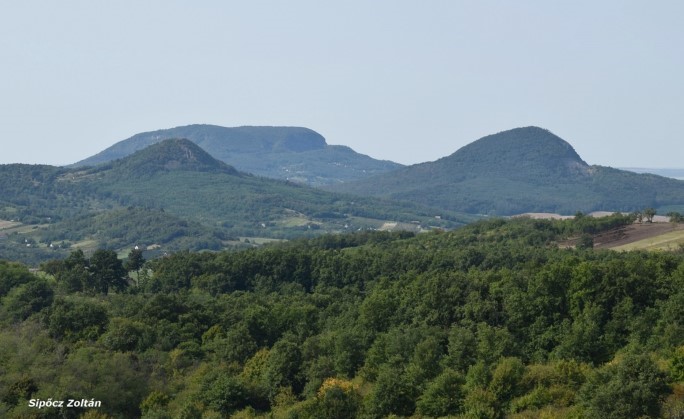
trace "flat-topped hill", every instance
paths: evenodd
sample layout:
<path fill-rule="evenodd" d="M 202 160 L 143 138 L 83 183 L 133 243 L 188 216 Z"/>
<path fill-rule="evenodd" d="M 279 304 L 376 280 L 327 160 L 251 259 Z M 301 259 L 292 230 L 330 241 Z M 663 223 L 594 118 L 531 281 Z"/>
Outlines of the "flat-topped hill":
<path fill-rule="evenodd" d="M 365 155 L 360 154 L 345 146 L 328 145 L 322 135 L 308 128 L 294 127 L 247 126 L 230 128 L 212 125 L 189 125 L 174 128 L 141 133 L 119 142 L 97 154 L 72 165 L 74 167 L 94 166 L 130 155 L 151 145 L 167 139 L 176 138 L 186 138 L 199 146 L 215 158 L 233 166 L 238 170 L 262 176 L 314 185 L 326 185 L 359 179 L 368 176 L 393 170 L 402 166 L 394 162 L 377 160 Z"/>

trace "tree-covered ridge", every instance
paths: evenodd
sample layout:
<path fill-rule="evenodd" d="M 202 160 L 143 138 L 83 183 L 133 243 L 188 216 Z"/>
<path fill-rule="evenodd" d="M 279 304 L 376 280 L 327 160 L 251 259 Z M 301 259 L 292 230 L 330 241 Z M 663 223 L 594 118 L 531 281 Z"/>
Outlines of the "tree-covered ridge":
<path fill-rule="evenodd" d="M 525 127 L 502 132 L 482 138 L 437 161 L 418 164 L 368 178 L 330 187 L 334 190 L 368 196 L 376 196 L 422 203 L 439 208 L 470 213 L 508 215 L 530 212 L 553 212 L 572 214 L 577 211 L 635 211 L 647 206 L 658 208 L 684 205 L 684 182 L 654 175 L 639 174 L 607 167 L 587 165 L 568 143 L 546 130 L 535 127 Z"/>
<path fill-rule="evenodd" d="M 416 231 L 435 227 L 450 228 L 464 224 L 476 217 L 427 208 L 421 205 L 332 193 L 290 182 L 258 177 L 241 172 L 215 159 L 189 140 L 174 139 L 159 142 L 130 156 L 94 168 L 68 169 L 48 166 L 0 165 L 0 221 L 22 222 L 24 226 L 8 230 L 0 229 L 0 256 L 33 264 L 41 260 L 66 256 L 64 248 L 72 245 L 93 250 L 98 247 L 120 250 L 141 243 L 162 247 L 163 251 L 211 249 L 216 250 L 247 244 L 238 237 L 283 239 L 337 232 L 381 228 L 385 223 Z"/>
<path fill-rule="evenodd" d="M 581 418 L 679 417 L 684 407 L 684 256 L 679 253 L 622 253 L 584 249 L 558 249 L 557 240 L 627 221 L 620 215 L 608 222 L 582 217 L 577 221 L 494 220 L 470 225 L 457 231 L 422 234 L 373 232 L 326 236 L 239 252 L 201 253 L 180 252 L 142 265 L 133 251 L 125 264 L 108 250 L 89 257 L 75 252 L 69 258 L 42 266 L 50 275 L 34 277 L 18 264 L 0 263 L 1 320 L 0 341 L 0 414 L 12 418 L 37 412 L 27 407 L 27 399 L 90 397 L 104 401 L 98 412 L 115 417 L 300 417 L 304 418 L 399 417 Z M 85 410 L 43 410 L 44 415 L 81 414 Z"/>
<path fill-rule="evenodd" d="M 208 152 L 217 159 L 237 168 L 241 171 L 257 175 L 312 185 L 324 185 L 357 179 L 399 168 L 400 164 L 379 160 L 357 153 L 348 147 L 327 145 L 325 140 L 321 135 L 310 129 L 297 127 L 255 127 L 251 126 L 230 128 L 211 125 L 190 125 L 175 128 L 137 134 L 130 138 L 119 142 L 97 154 L 73 165 L 75 167 L 93 166 L 123 158 L 147 147 L 167 139 L 178 138 L 187 138 Z"/>
<path fill-rule="evenodd" d="M 171 171 L 178 170 L 204 172 L 221 172 L 235 175 L 239 174 L 234 168 L 214 158 L 204 150 L 187 139 L 169 139 L 152 145 L 124 159 L 117 160 L 104 167 L 99 167 L 94 173 L 113 170 L 133 178 L 144 176 L 149 176 L 161 171 Z"/>
<path fill-rule="evenodd" d="M 434 163 L 444 170 L 459 171 L 469 177 L 475 177 L 484 172 L 528 180 L 534 176 L 551 177 L 586 174 L 589 167 L 576 152 L 570 144 L 547 130 L 536 127 L 525 127 L 510 130 L 484 137 L 463 147 L 451 155 L 438 160 Z M 544 179 L 537 179 L 539 183 Z"/>

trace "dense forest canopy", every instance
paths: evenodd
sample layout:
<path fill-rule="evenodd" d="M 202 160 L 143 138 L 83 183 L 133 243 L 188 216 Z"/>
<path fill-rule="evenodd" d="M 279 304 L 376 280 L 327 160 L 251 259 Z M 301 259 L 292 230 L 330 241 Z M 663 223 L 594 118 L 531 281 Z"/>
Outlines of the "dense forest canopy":
<path fill-rule="evenodd" d="M 607 219 L 548 221 L 524 219 L 482 221 L 454 231 L 419 234 L 375 232 L 325 236 L 237 252 L 180 252 L 147 262 L 134 249 L 124 261 L 104 248 L 90 255 L 75 250 L 67 259 L 45 263 L 36 275 L 18 263 L 0 261 L 0 417 L 106 417 L 185 418 L 242 417 L 336 418 L 427 417 L 499 418 L 595 418 L 682 417 L 684 399 L 684 253 L 595 251 L 591 247 L 559 248 L 557 241 L 632 221 L 617 214 Z M 83 399 L 101 401 L 100 408 L 34 408 L 30 400 Z"/>

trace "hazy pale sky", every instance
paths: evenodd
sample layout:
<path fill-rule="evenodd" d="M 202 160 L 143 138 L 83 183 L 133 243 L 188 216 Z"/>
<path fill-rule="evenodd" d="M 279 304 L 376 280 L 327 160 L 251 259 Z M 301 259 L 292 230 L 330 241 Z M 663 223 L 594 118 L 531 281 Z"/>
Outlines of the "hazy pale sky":
<path fill-rule="evenodd" d="M 0 163 L 33 163 L 66 164 L 76 162 L 136 133 L 189 124 L 306 126 L 322 134 L 329 144 L 343 144 L 370 156 L 408 164 L 438 159 L 483 136 L 511 128 L 530 125 L 545 127 L 571 143 L 587 163 L 621 167 L 684 167 L 684 1 L 664 1 L 407 1 L 389 0 L 326 2 L 318 0 L 262 1 L 24 1 L 0 2 Z"/>

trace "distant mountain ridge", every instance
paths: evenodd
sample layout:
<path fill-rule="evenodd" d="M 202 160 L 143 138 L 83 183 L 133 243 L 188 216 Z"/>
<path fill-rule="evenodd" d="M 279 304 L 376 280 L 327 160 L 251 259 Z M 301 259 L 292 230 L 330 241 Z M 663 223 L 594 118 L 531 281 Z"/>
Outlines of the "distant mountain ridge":
<path fill-rule="evenodd" d="M 173 138 L 185 138 L 198 145 L 212 156 L 234 167 L 238 170 L 262 176 L 314 185 L 328 185 L 358 179 L 375 174 L 387 172 L 403 166 L 395 162 L 377 160 L 355 152 L 349 147 L 328 145 L 323 137 L 316 132 L 307 128 L 295 127 L 283 127 L 247 126 L 231 128 L 212 125 L 189 125 L 174 128 L 141 133 L 119 142 L 93 156 L 73 164 L 71 167 L 93 166 L 125 157 L 156 143 Z"/>
<path fill-rule="evenodd" d="M 648 173 L 680 180 L 684 180 L 684 168 L 647 168 L 625 167 L 621 167 L 620 170 L 624 170 L 633 172 L 638 173 Z"/>
<path fill-rule="evenodd" d="M 569 143 L 547 130 L 537 127 L 522 127 L 487 136 L 463 147 L 451 155 L 432 162 L 423 163 L 399 169 L 389 174 L 383 174 L 360 180 L 330 187 L 331 190 L 363 195 L 418 202 L 435 207 L 470 213 L 505 215 L 529 212 L 553 212 L 571 214 L 577 211 L 629 211 L 652 207 L 684 205 L 684 182 L 653 175 L 640 174 L 599 166 L 590 166 L 580 157 Z"/>

